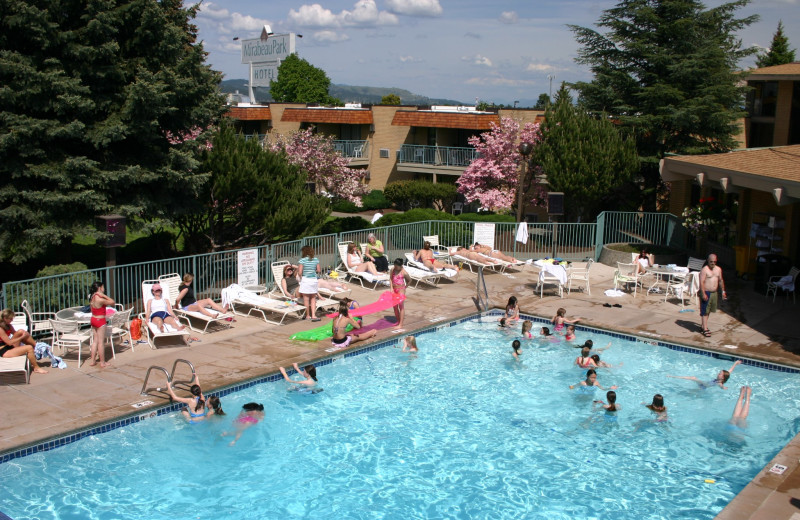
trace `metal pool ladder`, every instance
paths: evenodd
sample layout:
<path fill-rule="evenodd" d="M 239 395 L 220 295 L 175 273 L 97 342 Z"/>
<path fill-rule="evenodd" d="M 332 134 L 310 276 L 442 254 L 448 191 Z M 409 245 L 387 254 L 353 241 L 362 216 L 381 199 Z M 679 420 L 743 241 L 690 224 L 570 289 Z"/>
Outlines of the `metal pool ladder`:
<path fill-rule="evenodd" d="M 476 300 L 480 310 L 484 311 L 488 310 L 489 306 L 489 298 L 484 275 L 484 267 L 480 266 L 478 269 L 478 273 L 476 281 L 477 295 Z"/>
<path fill-rule="evenodd" d="M 175 381 L 174 384 L 189 384 L 194 381 L 196 373 L 194 366 L 188 360 L 182 359 L 176 359 L 173 364 L 172 371 L 168 372 L 164 367 L 154 365 L 148 368 L 143 384 L 140 395 L 148 395 L 147 388 L 147 383 L 153 370 L 163 372 L 166 377 L 167 383 L 172 383 L 173 379 L 178 363 L 185 363 L 190 368 L 192 375 L 191 379 L 187 381 Z M 161 389 L 160 387 L 155 390 L 161 393 Z"/>

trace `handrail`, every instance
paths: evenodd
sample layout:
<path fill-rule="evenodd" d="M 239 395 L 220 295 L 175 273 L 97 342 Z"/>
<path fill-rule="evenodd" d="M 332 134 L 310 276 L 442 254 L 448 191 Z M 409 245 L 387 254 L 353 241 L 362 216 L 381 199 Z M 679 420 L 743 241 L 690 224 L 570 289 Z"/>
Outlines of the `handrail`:
<path fill-rule="evenodd" d="M 165 368 L 158 366 L 153 365 L 149 367 L 146 374 L 142 388 L 139 395 L 148 395 L 148 392 L 146 392 L 146 386 L 149 379 L 150 374 L 153 369 L 161 370 L 165 375 L 167 379 L 167 383 L 170 384 L 172 379 L 170 375 Z M 161 391 L 160 387 L 155 390 L 157 391 Z"/>
<path fill-rule="evenodd" d="M 183 359 L 176 359 L 173 364 L 172 370 L 170 376 L 170 382 L 174 378 L 176 369 L 178 363 L 184 363 L 188 365 L 191 370 L 192 374 L 192 378 L 187 381 L 175 381 L 172 386 L 179 384 L 191 384 L 195 380 L 196 374 L 195 369 L 192 363 L 187 360 Z"/>
<path fill-rule="evenodd" d="M 484 275 L 484 266 L 478 266 L 478 274 L 476 282 L 477 298 L 480 310 L 486 311 L 489 307 L 489 297 Z M 483 295 L 481 292 L 481 286 L 483 289 Z"/>

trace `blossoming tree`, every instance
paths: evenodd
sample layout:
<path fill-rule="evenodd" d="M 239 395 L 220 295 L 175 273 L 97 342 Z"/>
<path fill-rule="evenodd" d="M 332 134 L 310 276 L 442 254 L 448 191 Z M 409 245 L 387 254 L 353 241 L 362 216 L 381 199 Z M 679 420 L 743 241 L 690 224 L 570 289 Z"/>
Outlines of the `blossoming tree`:
<path fill-rule="evenodd" d="M 288 135 L 278 135 L 269 142 L 268 146 L 271 151 L 277 153 L 285 152 L 291 164 L 295 165 L 308 174 L 307 180 L 316 184 L 323 191 L 329 194 L 352 202 L 358 207 L 362 206 L 361 197 L 369 193 L 369 189 L 362 181 L 366 175 L 366 170 L 349 168 L 349 160 L 336 151 L 332 137 L 312 133 L 314 129 L 310 128 L 305 130 L 292 133 Z"/>
<path fill-rule="evenodd" d="M 534 146 L 540 141 L 539 124 L 527 123 L 521 128 L 518 122 L 510 118 L 502 118 L 499 125 L 493 124 L 491 130 L 480 135 L 469 139 L 469 143 L 479 152 L 479 157 L 470 164 L 457 182 L 458 190 L 469 202 L 476 201 L 483 207 L 494 211 L 511 209 L 520 200 L 523 206 L 527 204 L 539 205 L 543 199 L 544 191 L 536 180 L 538 167 L 521 167 L 522 162 L 526 160 L 519 151 L 519 145 L 524 142 Z M 518 191 L 521 187 L 524 197 L 518 199 Z M 525 178 L 519 178 L 524 173 Z"/>

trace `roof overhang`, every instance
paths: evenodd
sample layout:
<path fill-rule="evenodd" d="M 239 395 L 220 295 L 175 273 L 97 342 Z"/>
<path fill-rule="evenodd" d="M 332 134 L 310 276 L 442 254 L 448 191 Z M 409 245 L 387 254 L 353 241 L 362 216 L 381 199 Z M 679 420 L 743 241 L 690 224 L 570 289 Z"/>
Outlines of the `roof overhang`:
<path fill-rule="evenodd" d="M 491 123 L 500 124 L 500 118 L 498 114 L 492 113 L 445 112 L 423 111 L 397 111 L 395 114 L 391 124 L 395 126 L 427 127 L 432 128 L 454 128 L 476 130 L 491 130 Z"/>
<path fill-rule="evenodd" d="M 228 111 L 228 115 L 232 118 L 242 121 L 256 121 L 271 120 L 272 118 L 271 112 L 269 107 L 247 107 L 231 106 Z"/>
<path fill-rule="evenodd" d="M 281 122 L 322 123 L 345 124 L 373 124 L 372 110 L 364 109 L 317 108 L 286 108 L 281 118 Z"/>
<path fill-rule="evenodd" d="M 702 186 L 717 186 L 727 193 L 734 193 L 742 189 L 750 189 L 772 194 L 777 204 L 781 206 L 800 202 L 800 145 L 772 148 L 744 150 L 720 154 L 668 157 L 660 160 L 660 173 L 664 181 L 674 181 L 687 180 L 695 182 Z"/>

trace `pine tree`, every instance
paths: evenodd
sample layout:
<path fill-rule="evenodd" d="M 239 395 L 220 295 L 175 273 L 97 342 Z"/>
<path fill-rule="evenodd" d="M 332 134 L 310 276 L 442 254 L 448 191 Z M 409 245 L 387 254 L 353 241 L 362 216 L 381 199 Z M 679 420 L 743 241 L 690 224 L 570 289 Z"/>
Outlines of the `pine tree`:
<path fill-rule="evenodd" d="M 795 50 L 789 48 L 789 42 L 788 37 L 784 34 L 783 29 L 782 21 L 779 21 L 776 32 L 773 36 L 772 42 L 767 52 L 757 57 L 756 64 L 758 68 L 785 64 L 795 62 Z"/>
<path fill-rule="evenodd" d="M 532 162 L 539 165 L 547 178 L 549 191 L 564 193 L 566 213 L 570 222 L 579 216 L 584 220 L 592 220 L 602 209 L 618 209 L 620 201 L 609 207 L 603 207 L 603 201 L 609 193 L 614 193 L 627 182 L 638 169 L 639 164 L 634 141 L 622 137 L 615 124 L 605 116 L 594 117 L 581 107 L 573 105 L 568 89 L 562 84 L 554 102 L 547 110 L 544 122 L 541 126 L 542 140 L 534 150 Z"/>
<path fill-rule="evenodd" d="M 593 81 L 576 83 L 575 87 L 580 93 L 579 100 L 589 109 L 598 114 L 605 112 L 625 127 L 634 130 L 641 163 L 641 176 L 644 181 L 645 209 L 655 210 L 656 190 L 660 183 L 659 160 L 667 153 L 691 154 L 727 151 L 736 146 L 735 136 L 739 131 L 738 122 L 743 116 L 744 87 L 738 84 L 738 60 L 753 53 L 753 49 L 743 49 L 734 33 L 757 20 L 757 16 L 735 18 L 736 11 L 747 5 L 749 0 L 739 0 L 707 10 L 698 0 L 623 0 L 613 8 L 603 12 L 597 25 L 608 31 L 604 34 L 588 28 L 570 25 L 580 46 L 578 63 L 589 65 L 594 76 Z"/>
<path fill-rule="evenodd" d="M 0 258 L 19 263 L 43 253 L 50 245 L 67 243 L 74 234 L 101 236 L 92 228 L 95 215 L 114 212 L 143 218 L 166 217 L 184 210 L 206 178 L 195 175 L 204 129 L 218 120 L 225 107 L 218 90 L 220 75 L 204 64 L 205 53 L 196 39 L 196 29 L 190 22 L 198 8 L 184 8 L 180 0 L 0 0 L 0 180 Z"/>
<path fill-rule="evenodd" d="M 309 191 L 305 173 L 298 167 L 290 165 L 287 156 L 264 149 L 257 139 L 246 140 L 242 135 L 238 135 L 229 123 L 223 123 L 203 161 L 203 171 L 211 175 L 211 182 L 207 193 L 208 213 L 206 233 L 213 250 L 264 244 L 282 240 L 292 240 L 301 236 L 314 234 L 320 229 L 329 213 L 329 204 L 326 199 Z"/>

